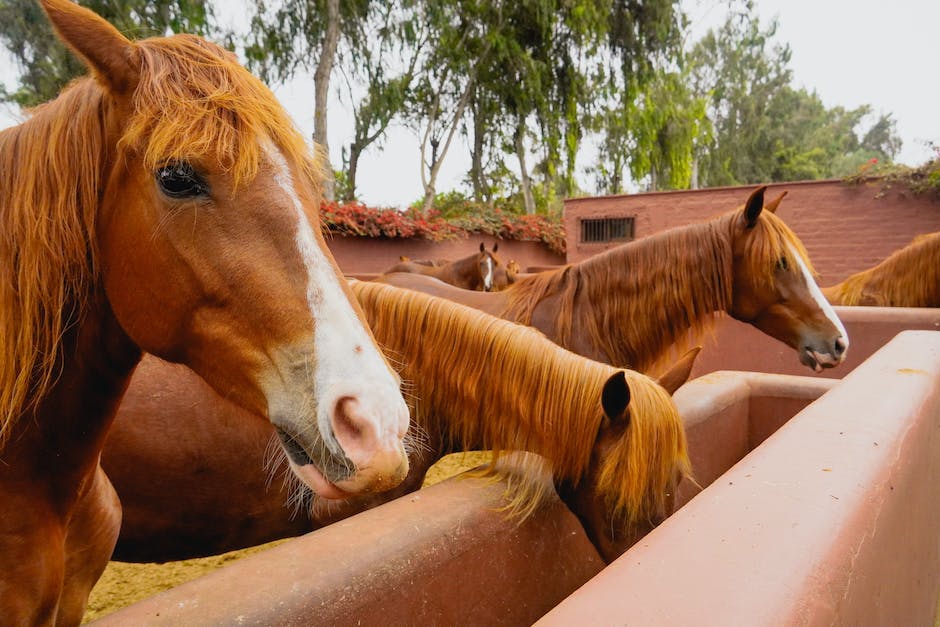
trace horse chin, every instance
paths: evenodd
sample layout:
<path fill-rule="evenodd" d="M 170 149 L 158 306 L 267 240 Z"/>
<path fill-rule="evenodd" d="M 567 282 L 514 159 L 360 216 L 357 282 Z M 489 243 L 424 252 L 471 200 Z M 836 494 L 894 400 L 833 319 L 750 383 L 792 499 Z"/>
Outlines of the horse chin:
<path fill-rule="evenodd" d="M 825 369 L 835 367 L 840 364 L 842 360 L 835 358 L 827 353 L 819 353 L 807 347 L 800 353 L 800 362 L 813 370 L 817 373 L 821 372 Z"/>
<path fill-rule="evenodd" d="M 300 466 L 296 465 L 293 461 L 290 461 L 290 467 L 294 474 L 320 498 L 334 500 L 348 499 L 351 495 L 341 489 L 335 484 L 327 479 L 325 475 L 311 463 Z"/>
<path fill-rule="evenodd" d="M 301 444 L 293 437 L 279 427 L 274 427 L 288 459 L 289 465 L 293 473 L 297 477 L 320 497 L 327 499 L 344 499 L 351 495 L 336 484 L 334 481 L 329 479 L 325 471 L 317 467 L 313 462 L 311 457 Z"/>

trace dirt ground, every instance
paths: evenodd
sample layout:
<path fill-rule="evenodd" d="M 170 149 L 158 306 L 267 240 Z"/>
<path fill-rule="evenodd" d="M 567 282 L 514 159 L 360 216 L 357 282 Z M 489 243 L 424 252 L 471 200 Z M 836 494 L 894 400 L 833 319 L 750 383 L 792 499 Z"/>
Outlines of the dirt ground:
<path fill-rule="evenodd" d="M 280 541 L 212 557 L 159 564 L 141 564 L 118 562 L 111 562 L 92 591 L 83 621 L 85 623 L 113 612 L 130 604 L 198 577 L 231 562 L 273 546 L 287 540 Z M 452 454 L 439 460 L 428 472 L 423 486 L 429 486 L 487 461 L 488 454 L 480 452 Z"/>

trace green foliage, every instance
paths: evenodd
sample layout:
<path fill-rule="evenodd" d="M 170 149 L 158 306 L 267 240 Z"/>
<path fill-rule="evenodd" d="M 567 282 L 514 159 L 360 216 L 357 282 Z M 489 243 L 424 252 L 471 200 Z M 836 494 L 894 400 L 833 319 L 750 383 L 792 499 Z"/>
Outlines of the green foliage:
<path fill-rule="evenodd" d="M 342 169 L 334 177 L 334 196 L 354 200 L 360 159 L 365 151 L 381 148 L 388 129 L 397 122 L 413 128 L 422 146 L 420 179 L 425 193 L 422 205 L 455 217 L 480 216 L 481 224 L 497 227 L 504 215 L 528 212 L 541 215 L 558 211 L 563 198 L 580 192 L 576 168 L 587 138 L 598 147 L 596 161 L 587 168 L 600 192 L 620 193 L 633 181 L 658 189 L 836 177 L 853 174 L 877 160 L 878 168 L 887 167 L 901 148 L 892 115 L 874 114 L 869 107 L 826 107 L 817 94 L 792 86 L 789 46 L 776 41 L 776 24 L 760 25 L 752 0 L 730 0 L 731 17 L 685 52 L 681 49 L 685 20 L 679 0 L 419 0 L 253 0 L 254 13 L 243 50 L 251 68 L 272 84 L 315 69 L 316 141 L 326 143 L 325 93 L 335 89 L 354 117 L 354 131 L 342 146 Z M 23 71 L 18 86 L 0 87 L 0 98 L 29 106 L 52 97 L 71 78 L 85 70 L 56 40 L 35 0 L 0 0 L 0 38 Z M 183 31 L 219 37 L 210 0 L 80 0 L 132 37 Z M 463 133 L 473 161 L 465 179 L 474 201 L 459 194 L 436 194 L 436 175 L 457 133 Z M 330 84 L 325 41 L 338 22 L 328 19 L 328 7 L 338 7 L 339 31 L 334 67 L 341 79 Z"/>
<path fill-rule="evenodd" d="M 866 123 L 872 116 L 870 107 L 864 106 L 849 110 L 839 106 L 827 108 L 816 93 L 792 87 L 789 46 L 773 43 L 777 23 L 762 28 L 750 2 L 744 2 L 740 12 L 732 14 L 723 26 L 707 34 L 691 51 L 689 58 L 695 92 L 709 98 L 708 115 L 714 128 L 712 139 L 701 146 L 699 153 L 703 183 L 709 186 L 826 178 L 842 175 L 867 159 L 876 158 L 883 162 L 891 161 L 901 147 L 891 115 L 880 114 L 866 129 Z"/>
<path fill-rule="evenodd" d="M 1 91 L 5 101 L 13 102 L 23 107 L 31 107 L 53 98 L 72 79 L 85 73 L 84 65 L 56 38 L 41 8 L 35 0 L 0 0 L 0 40 L 12 55 L 20 70 L 19 85 L 11 92 L 4 86 Z M 208 35 L 216 32 L 211 2 L 207 0 L 81 0 L 79 4 L 86 6 L 105 18 L 127 36 L 134 39 L 176 32 L 184 32 Z"/>

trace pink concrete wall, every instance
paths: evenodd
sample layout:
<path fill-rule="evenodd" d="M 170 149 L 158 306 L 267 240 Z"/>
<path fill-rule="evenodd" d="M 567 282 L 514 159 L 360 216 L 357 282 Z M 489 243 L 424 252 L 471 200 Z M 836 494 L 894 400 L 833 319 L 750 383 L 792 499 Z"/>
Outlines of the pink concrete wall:
<path fill-rule="evenodd" d="M 497 254 L 505 263 L 514 258 L 524 270 L 532 266 L 564 264 L 564 256 L 551 251 L 541 243 L 529 241 L 499 240 L 491 236 L 481 236 L 475 235 L 465 239 L 449 240 L 438 242 L 417 238 L 400 239 L 333 236 L 327 236 L 327 243 L 342 271 L 348 275 L 369 275 L 379 273 L 398 262 L 401 254 L 416 259 L 455 259 L 467 256 L 477 251 L 482 241 L 489 250 L 497 241 L 499 245 Z"/>
<path fill-rule="evenodd" d="M 803 241 L 820 276 L 820 285 L 831 285 L 858 271 L 871 267 L 911 241 L 916 234 L 940 231 L 940 200 L 913 195 L 904 187 L 897 187 L 882 193 L 882 184 L 875 182 L 853 186 L 835 180 L 771 184 L 766 197 L 771 199 L 784 190 L 789 191 L 778 212 Z M 601 244 L 583 244 L 579 242 L 579 218 L 635 216 L 635 236 L 639 238 L 673 227 L 703 220 L 741 205 L 756 186 L 743 186 L 681 191 L 571 199 L 565 200 L 565 225 L 567 233 L 567 258 L 569 262 L 579 262 L 609 247 Z"/>
<path fill-rule="evenodd" d="M 542 626 L 586 624 L 677 625 L 935 625 L 940 584 L 940 498 L 940 332 L 909 331 L 902 333 L 732 468 L 649 535 L 537 623 Z"/>
<path fill-rule="evenodd" d="M 838 378 L 845 376 L 901 331 L 908 330 L 940 330 L 940 309 L 926 308 L 835 307 L 835 311 L 845 326 L 850 339 L 850 345 L 844 362 L 840 366 L 815 374 L 799 362 L 796 351 L 751 326 L 737 321 L 727 316 L 722 316 L 713 330 L 691 342 L 703 346 L 693 369 L 693 378 L 717 370 L 734 370 Z"/>

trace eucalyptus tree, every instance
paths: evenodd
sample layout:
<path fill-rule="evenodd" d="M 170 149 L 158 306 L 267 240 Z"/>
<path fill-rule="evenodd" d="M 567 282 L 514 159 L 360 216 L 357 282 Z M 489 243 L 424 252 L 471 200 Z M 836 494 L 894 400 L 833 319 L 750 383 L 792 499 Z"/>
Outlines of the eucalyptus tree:
<path fill-rule="evenodd" d="M 689 188 L 693 182 L 694 154 L 696 147 L 709 139 L 711 127 L 706 114 L 706 98 L 694 96 L 688 85 L 684 72 L 660 70 L 655 72 L 645 84 L 641 93 L 633 100 L 605 110 L 601 119 L 604 131 L 604 140 L 598 147 L 598 163 L 593 169 L 599 188 L 609 193 L 623 193 L 625 169 L 634 181 L 647 180 L 649 190 Z"/>
<path fill-rule="evenodd" d="M 775 165 L 774 122 L 769 113 L 775 97 L 789 87 L 793 76 L 788 66 L 791 56 L 789 45 L 773 42 L 777 27 L 776 20 L 762 29 L 751 2 L 745 2 L 741 10 L 730 13 L 723 25 L 709 32 L 694 46 L 689 55 L 693 79 L 693 91 L 709 98 L 708 114 L 714 128 L 713 139 L 703 151 L 700 172 L 703 182 L 710 186 L 770 181 Z"/>
<path fill-rule="evenodd" d="M 366 149 L 382 139 L 393 120 L 402 113 L 408 100 L 412 95 L 412 85 L 418 72 L 422 71 L 419 62 L 425 54 L 430 32 L 417 18 L 419 14 L 417 0 L 400 0 L 382 4 L 373 14 L 372 18 L 357 25 L 361 32 L 352 41 L 360 45 L 349 55 L 353 62 L 340 67 L 346 88 L 341 93 L 351 110 L 354 122 L 353 137 L 343 151 L 345 181 L 341 196 L 343 200 L 354 200 L 356 193 L 359 160 Z"/>
<path fill-rule="evenodd" d="M 408 119 L 420 138 L 420 177 L 424 192 L 423 207 L 428 210 L 433 204 L 439 172 L 458 132 L 462 128 L 463 118 L 470 104 L 477 85 L 479 70 L 488 63 L 495 37 L 491 34 L 502 29 L 504 4 L 502 0 L 421 0 L 419 18 L 429 29 L 429 36 L 435 45 L 429 47 L 421 63 L 424 70 L 416 78 L 413 94 L 408 111 Z"/>
<path fill-rule="evenodd" d="M 18 85 L 11 91 L 3 87 L 0 97 L 23 107 L 30 107 L 51 99 L 72 79 L 86 72 L 85 66 L 54 36 L 48 21 L 36 0 L 0 0 L 0 39 L 20 70 Z M 170 32 L 186 32 L 215 37 L 219 32 L 215 25 L 211 0 L 79 0 L 79 4 L 88 7 L 114 25 L 127 36 L 137 38 L 166 34 Z"/>
<path fill-rule="evenodd" d="M 707 186 L 825 178 L 850 174 L 869 159 L 891 160 L 901 146 L 890 114 L 880 114 L 869 124 L 871 109 L 867 104 L 850 110 L 840 106 L 827 107 L 817 93 L 793 87 L 789 46 L 775 41 L 776 21 L 762 28 L 751 1 L 742 3 L 740 11 L 732 12 L 722 26 L 708 33 L 693 48 L 690 54 L 693 92 L 708 97 L 708 115 L 714 127 L 712 139 L 703 145 L 701 175 Z"/>
<path fill-rule="evenodd" d="M 674 183 L 679 184 L 689 166 L 685 162 L 688 142 L 703 133 L 694 95 L 685 92 L 677 73 L 681 58 L 681 37 L 686 21 L 678 0 L 647 2 L 636 0 L 612 0 L 607 8 L 609 28 L 606 32 L 602 58 L 591 84 L 592 98 L 584 113 L 589 129 L 596 134 L 598 141 L 597 158 L 591 169 L 600 188 L 609 193 L 622 193 L 627 174 L 635 179 L 650 175 L 655 165 L 666 177 L 678 176 Z"/>
<path fill-rule="evenodd" d="M 325 156 L 329 157 L 327 126 L 328 99 L 334 66 L 344 44 L 347 50 L 361 50 L 364 43 L 357 39 L 366 30 L 360 27 L 383 3 L 366 0 L 283 0 L 276 2 L 265 0 L 254 0 L 254 14 L 251 21 L 251 39 L 245 50 L 251 69 L 259 72 L 266 82 L 282 82 L 291 78 L 299 71 L 314 71 L 314 130 L 313 141 L 320 146 Z M 331 175 L 325 182 L 324 195 L 333 199 L 333 179 Z"/>

